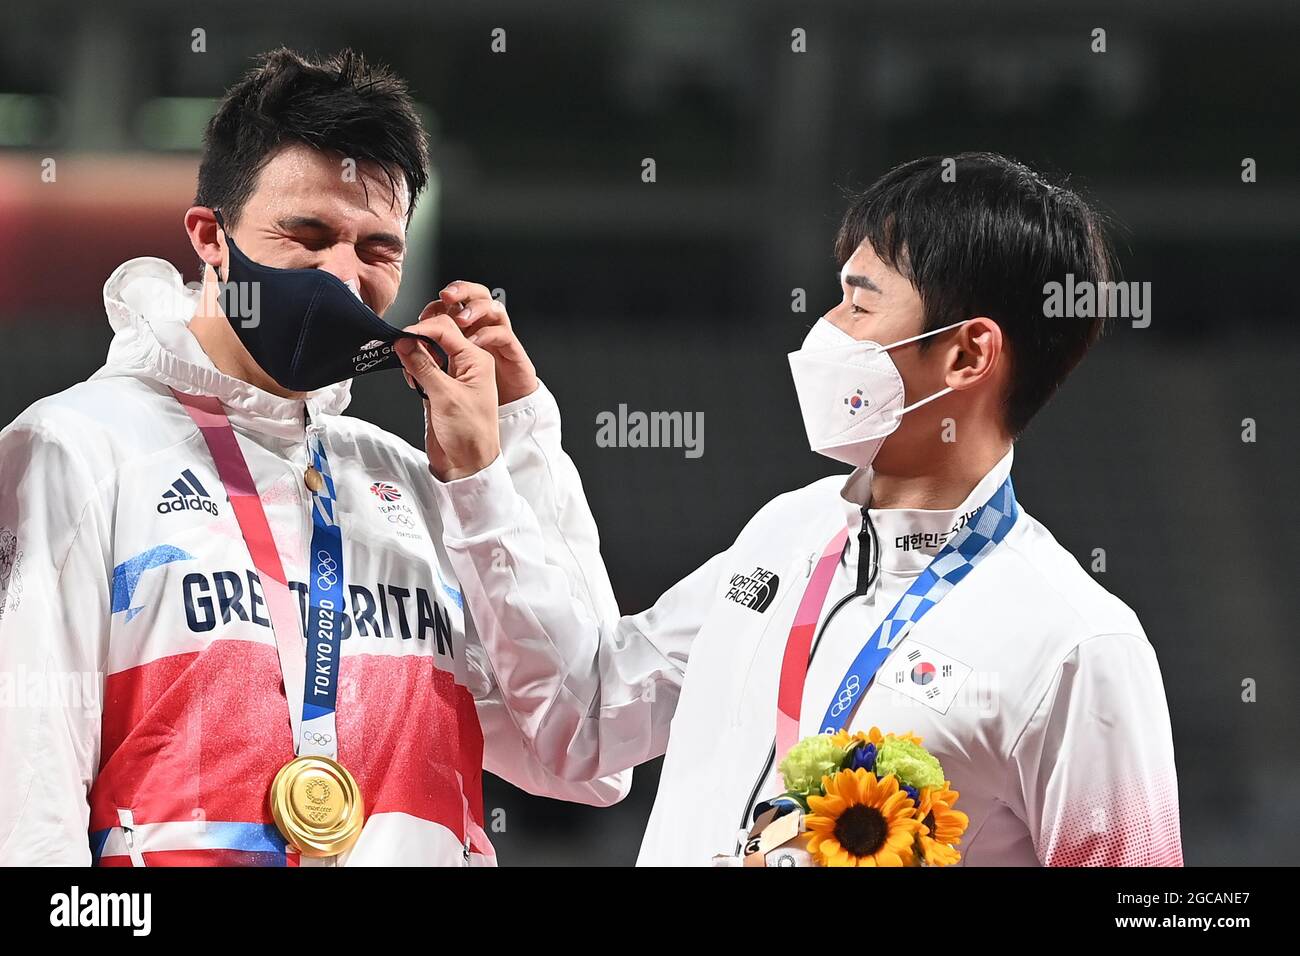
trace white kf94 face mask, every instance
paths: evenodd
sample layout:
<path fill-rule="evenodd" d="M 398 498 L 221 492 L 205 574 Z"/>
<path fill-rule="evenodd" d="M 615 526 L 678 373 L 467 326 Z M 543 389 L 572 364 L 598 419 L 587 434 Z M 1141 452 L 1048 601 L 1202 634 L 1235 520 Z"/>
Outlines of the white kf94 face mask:
<path fill-rule="evenodd" d="M 789 362 L 811 450 L 856 467 L 866 467 L 871 463 L 886 438 L 899 427 L 901 416 L 952 391 L 949 386 L 908 406 L 904 406 L 904 382 L 888 351 L 965 324 L 965 320 L 884 346 L 872 341 L 858 341 L 824 318 L 820 318 L 808 333 L 800 350 L 789 354 Z"/>

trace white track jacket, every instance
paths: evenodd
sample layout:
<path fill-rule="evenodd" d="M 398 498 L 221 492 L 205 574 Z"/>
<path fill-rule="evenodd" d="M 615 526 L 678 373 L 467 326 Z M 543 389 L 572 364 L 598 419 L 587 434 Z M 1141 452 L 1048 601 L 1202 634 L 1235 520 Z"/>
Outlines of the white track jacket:
<path fill-rule="evenodd" d="M 540 762 L 573 781 L 594 779 L 666 753 L 659 790 L 638 861 L 653 865 L 706 865 L 715 854 L 734 854 L 754 801 L 782 792 L 769 761 L 775 735 L 778 676 L 787 636 L 813 565 L 836 533 L 847 526 L 850 536 L 819 621 L 821 636 L 805 684 L 799 736 L 813 735 L 843 675 L 876 626 L 938 550 L 1011 471 L 1011 452 L 951 511 L 868 509 L 881 549 L 879 576 L 867 591 L 855 595 L 869 471 L 827 478 L 768 502 L 750 521 L 733 544 L 673 587 L 643 613 L 620 617 L 585 603 L 567 584 L 564 556 L 549 545 L 554 515 L 536 515 L 503 459 L 475 475 L 437 486 L 448 554 L 507 702 Z M 969 865 L 1180 865 L 1182 861 L 1174 754 L 1158 658 L 1133 612 L 1099 585 L 1022 506 L 1021 514 L 1005 540 L 897 644 L 866 691 L 849 729 L 918 734 L 941 763 L 971 821 L 959 848 Z"/>

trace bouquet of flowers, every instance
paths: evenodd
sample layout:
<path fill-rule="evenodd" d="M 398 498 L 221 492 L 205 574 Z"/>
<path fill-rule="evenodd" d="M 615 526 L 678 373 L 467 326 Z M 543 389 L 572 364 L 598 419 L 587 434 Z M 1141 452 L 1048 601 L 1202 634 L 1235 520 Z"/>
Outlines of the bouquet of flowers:
<path fill-rule="evenodd" d="M 922 746 L 922 739 L 912 734 L 884 734 L 874 727 L 867 733 L 820 734 L 803 739 L 793 747 L 779 766 L 787 791 L 770 802 L 763 825 L 770 826 L 782 817 L 797 812 L 802 819 L 787 821 L 779 831 L 798 834 L 785 844 L 803 842 L 814 866 L 947 866 L 961 860 L 957 847 L 969 822 L 966 814 L 954 808 L 959 794 L 952 789 L 938 760 Z"/>

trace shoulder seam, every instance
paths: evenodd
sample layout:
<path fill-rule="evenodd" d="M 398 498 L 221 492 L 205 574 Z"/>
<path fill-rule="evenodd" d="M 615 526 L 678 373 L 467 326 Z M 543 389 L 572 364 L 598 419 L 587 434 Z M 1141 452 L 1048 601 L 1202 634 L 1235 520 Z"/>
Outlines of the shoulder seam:
<path fill-rule="evenodd" d="M 1066 661 L 1077 654 L 1082 646 L 1095 640 L 1110 637 L 1129 637 L 1150 648 L 1150 643 L 1140 636 L 1128 631 L 1108 631 L 1089 635 L 1074 644 L 1053 668 L 1053 679 L 1038 700 L 1015 739 L 1014 743 L 1008 749 L 1008 755 L 1014 754 L 1029 726 L 1037 715 L 1047 697 L 1059 684 L 1057 678 Z"/>
<path fill-rule="evenodd" d="M 1006 553 L 1014 556 L 1059 599 L 1059 603 L 1068 608 L 1080 624 L 1084 625 L 1086 629 L 1089 622 L 1074 600 L 1024 554 L 1018 542 L 1007 541 L 1008 546 Z M 1136 619 L 1137 615 L 1129 605 L 1090 576 L 1073 554 L 1053 539 L 1053 543 L 1078 566 L 1080 572 L 1084 574 L 1093 585 L 1099 589 L 1109 598 L 1121 606 Z M 1129 633 L 1121 631 L 1101 631 L 1092 636 L 1101 636 L 1108 633 Z"/>

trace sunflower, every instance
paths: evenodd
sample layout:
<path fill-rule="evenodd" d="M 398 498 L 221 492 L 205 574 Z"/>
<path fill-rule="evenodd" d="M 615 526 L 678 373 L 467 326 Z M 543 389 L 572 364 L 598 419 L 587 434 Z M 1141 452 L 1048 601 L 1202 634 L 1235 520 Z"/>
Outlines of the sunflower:
<path fill-rule="evenodd" d="M 851 734 L 845 730 L 841 730 L 830 736 L 833 744 L 841 749 L 847 751 L 858 746 L 873 742 L 867 734 L 860 731 Z M 877 728 L 873 728 L 873 733 L 878 737 L 880 736 Z"/>
<path fill-rule="evenodd" d="M 915 819 L 922 821 L 924 827 L 919 836 L 920 847 L 923 859 L 928 865 L 939 866 L 952 865 L 960 860 L 960 852 L 955 849 L 968 825 L 969 819 L 966 814 L 953 808 L 959 793 L 950 789 L 950 781 L 945 780 L 944 785 L 938 788 L 926 788 L 921 791 L 919 804 L 915 811 Z"/>
<path fill-rule="evenodd" d="M 875 775 L 863 769 L 841 771 L 822 780 L 825 796 L 812 795 L 808 797 L 811 812 L 806 818 L 808 850 L 820 866 L 908 866 L 914 863 L 913 847 L 917 834 L 923 830 L 923 823 L 915 817 L 915 805 L 892 776 L 878 782 Z"/>
<path fill-rule="evenodd" d="M 899 739 L 922 746 L 922 738 L 910 732 L 899 735 L 893 734 L 883 734 L 878 727 L 873 726 L 867 733 L 859 731 L 851 734 L 845 730 L 838 731 L 831 736 L 831 740 L 837 747 L 846 750 L 868 743 L 875 744 L 878 748 L 887 739 Z"/>
<path fill-rule="evenodd" d="M 922 738 L 910 732 L 902 734 L 882 734 L 878 727 L 873 726 L 866 736 L 866 739 L 878 747 L 887 739 L 896 739 L 906 741 L 915 744 L 919 746 L 923 744 Z"/>

